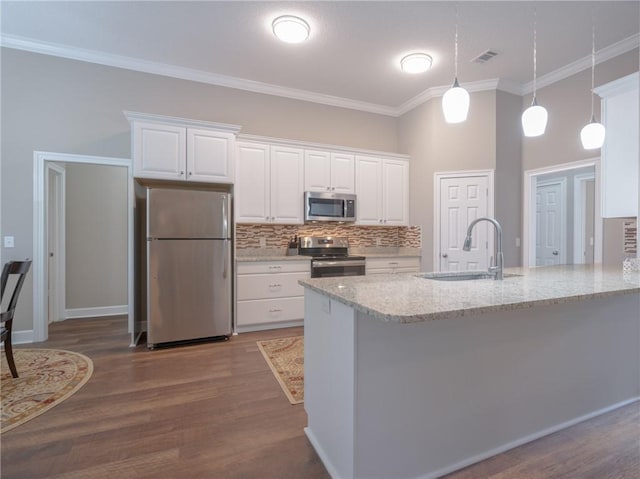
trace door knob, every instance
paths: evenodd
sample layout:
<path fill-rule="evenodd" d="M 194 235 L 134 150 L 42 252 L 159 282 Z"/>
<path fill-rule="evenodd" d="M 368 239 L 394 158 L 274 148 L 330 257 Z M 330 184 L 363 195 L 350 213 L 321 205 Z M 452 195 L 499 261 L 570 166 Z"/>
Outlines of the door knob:
<path fill-rule="evenodd" d="M 551 253 L 556 256 L 560 255 L 559 254 L 559 251 L 557 250 L 555 250 Z"/>

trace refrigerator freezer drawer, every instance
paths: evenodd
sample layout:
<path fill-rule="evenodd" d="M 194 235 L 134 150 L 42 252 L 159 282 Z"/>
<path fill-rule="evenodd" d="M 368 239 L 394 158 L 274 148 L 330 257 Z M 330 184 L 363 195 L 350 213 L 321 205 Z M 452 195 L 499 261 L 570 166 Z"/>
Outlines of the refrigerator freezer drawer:
<path fill-rule="evenodd" d="M 230 268 L 231 242 L 227 240 L 153 240 L 148 242 L 148 288 L 147 341 L 149 346 L 161 343 L 220 336 L 231 334 L 231 273 Z"/>
<path fill-rule="evenodd" d="M 237 307 L 237 326 L 241 326 L 265 324 L 287 321 L 299 320 L 304 318 L 304 297 L 297 297 L 293 298 L 286 298 L 261 300 L 239 301 Z"/>

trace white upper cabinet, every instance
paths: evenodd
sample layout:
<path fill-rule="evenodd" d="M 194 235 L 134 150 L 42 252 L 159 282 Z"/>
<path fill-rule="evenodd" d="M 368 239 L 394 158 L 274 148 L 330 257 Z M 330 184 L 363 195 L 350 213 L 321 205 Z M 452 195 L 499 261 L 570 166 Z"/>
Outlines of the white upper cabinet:
<path fill-rule="evenodd" d="M 220 183 L 233 183 L 234 175 L 234 157 L 235 135 L 231 133 L 201 129 L 187 128 L 186 132 L 187 138 L 187 153 L 186 157 L 187 173 L 187 180 Z"/>
<path fill-rule="evenodd" d="M 635 73 L 601 86 L 595 90 L 602 98 L 602 120 L 606 130 L 605 140 L 601 153 L 602 217 L 633 217 L 638 216 L 639 173 L 639 95 L 638 90 L 639 74 Z"/>
<path fill-rule="evenodd" d="M 303 224 L 303 149 L 249 142 L 237 142 L 236 181 L 235 185 L 236 197 L 236 222 L 241 223 Z"/>
<path fill-rule="evenodd" d="M 195 181 L 213 183 L 234 183 L 234 163 L 235 137 L 240 128 L 234 125 L 230 125 L 131 112 L 124 112 L 132 126 L 132 148 L 134 163 L 134 176 L 141 178 Z"/>
<path fill-rule="evenodd" d="M 270 218 L 270 146 L 265 144 L 237 142 L 237 151 L 235 193 L 235 209 L 237 222 L 252 223 L 262 223 L 269 222 Z"/>
<path fill-rule="evenodd" d="M 365 225 L 377 225 L 398 226 L 407 225 L 409 221 L 409 162 L 402 160 L 357 156 L 356 163 L 357 224 Z"/>
<path fill-rule="evenodd" d="M 304 155 L 304 191 L 311 191 L 347 193 L 351 194 L 355 192 L 355 157 L 351 154 L 312 150 L 305 150 Z"/>

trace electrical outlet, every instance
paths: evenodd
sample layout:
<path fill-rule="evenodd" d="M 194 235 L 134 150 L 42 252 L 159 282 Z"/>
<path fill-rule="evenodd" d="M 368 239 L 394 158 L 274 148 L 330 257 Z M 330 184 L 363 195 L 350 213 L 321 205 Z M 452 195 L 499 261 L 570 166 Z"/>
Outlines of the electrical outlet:
<path fill-rule="evenodd" d="M 260 247 L 266 247 L 266 238 L 262 237 L 260 238 L 259 239 L 259 243 Z"/>
<path fill-rule="evenodd" d="M 382 243 L 381 238 L 376 238 L 376 246 L 381 246 Z"/>
<path fill-rule="evenodd" d="M 518 236 L 515 240 L 515 245 L 516 247 L 520 247 L 521 245 L 521 240 Z"/>
<path fill-rule="evenodd" d="M 14 237 L 12 236 L 5 236 L 4 239 L 4 247 L 7 248 L 14 248 Z"/>

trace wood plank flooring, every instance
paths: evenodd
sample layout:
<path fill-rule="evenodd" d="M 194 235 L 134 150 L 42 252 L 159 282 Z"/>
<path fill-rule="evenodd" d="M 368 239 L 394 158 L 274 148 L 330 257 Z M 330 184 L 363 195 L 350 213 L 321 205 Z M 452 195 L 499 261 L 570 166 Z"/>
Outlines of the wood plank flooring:
<path fill-rule="evenodd" d="M 150 351 L 143 346 L 130 349 L 125 317 L 82 320 L 70 320 L 50 326 L 50 338 L 47 342 L 17 346 L 24 348 L 42 347 L 67 349 L 87 354 L 94 362 L 94 376 L 78 393 L 46 413 L 1 436 L 1 475 L 2 479 L 77 478 L 110 478 L 302 479 L 329 478 L 327 472 L 305 436 L 306 414 L 302 405 L 290 405 L 257 348 L 257 340 L 304 334 L 302 328 L 296 328 L 241 334 L 224 343 L 210 343 Z M 450 475 L 446 479 L 591 479 L 640 479 L 640 404 L 636 403 L 492 458 Z"/>

